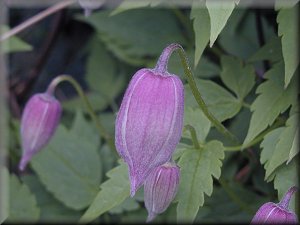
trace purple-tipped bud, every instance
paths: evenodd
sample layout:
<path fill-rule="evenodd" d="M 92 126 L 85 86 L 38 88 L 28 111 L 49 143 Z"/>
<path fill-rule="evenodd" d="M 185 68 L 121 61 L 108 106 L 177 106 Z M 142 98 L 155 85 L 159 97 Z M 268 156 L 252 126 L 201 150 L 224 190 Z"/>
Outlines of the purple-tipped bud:
<path fill-rule="evenodd" d="M 280 202 L 276 204 L 271 202 L 266 203 L 260 207 L 251 222 L 251 224 L 296 224 L 298 220 L 296 215 L 294 212 L 290 211 L 288 207 L 289 205 L 290 200 L 293 194 L 297 189 L 298 188 L 294 186 L 289 189 Z"/>
<path fill-rule="evenodd" d="M 21 137 L 23 154 L 19 166 L 19 170 L 23 171 L 30 160 L 33 156 L 45 146 L 53 135 L 58 124 L 60 119 L 61 111 L 61 106 L 58 100 L 48 93 L 34 94 L 29 100 L 26 105 L 23 112 L 21 122 Z"/>
<path fill-rule="evenodd" d="M 169 162 L 161 166 L 155 168 L 150 174 L 147 178 L 144 185 L 144 198 L 146 209 L 147 207 L 148 215 L 147 222 L 149 222 L 155 218 L 157 214 L 164 212 L 168 207 L 176 195 L 178 188 L 180 176 L 180 168 L 173 163 Z"/>
<path fill-rule="evenodd" d="M 133 196 L 138 189 L 144 182 L 146 178 L 154 168 L 163 164 L 169 161 L 181 137 L 183 122 L 184 100 L 184 92 L 183 85 L 178 76 L 168 73 L 167 68 L 168 59 L 174 48 L 174 44 L 165 49 L 159 59 L 158 63 L 154 69 L 142 69 L 136 72 L 129 85 L 124 96 L 116 121 L 115 138 L 115 142 L 117 150 L 120 155 L 128 165 L 131 188 L 131 196 Z"/>

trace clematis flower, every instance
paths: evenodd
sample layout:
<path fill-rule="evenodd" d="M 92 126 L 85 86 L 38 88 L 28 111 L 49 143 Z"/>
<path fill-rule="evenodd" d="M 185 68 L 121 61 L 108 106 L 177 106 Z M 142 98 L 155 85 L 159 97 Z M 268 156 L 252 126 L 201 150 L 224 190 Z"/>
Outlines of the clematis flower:
<path fill-rule="evenodd" d="M 154 168 L 163 164 L 169 161 L 181 137 L 183 122 L 184 100 L 184 90 L 183 85 L 178 76 L 171 74 L 167 71 L 168 58 L 174 49 L 174 45 L 170 45 L 162 53 L 154 69 L 143 68 L 135 73 L 126 91 L 116 120 L 115 141 L 117 151 L 127 164 L 129 168 L 129 174 L 131 186 L 131 196 L 133 196 L 138 189 L 144 182 L 146 178 Z"/>
<path fill-rule="evenodd" d="M 156 168 L 151 173 L 147 178 L 144 185 L 144 198 L 145 204 L 148 214 L 147 222 L 149 222 L 155 218 L 157 214 L 164 212 L 168 207 L 176 195 L 178 188 L 180 176 L 180 168 L 174 163 L 168 162 L 163 165 Z"/>
<path fill-rule="evenodd" d="M 21 124 L 21 134 L 22 148 L 23 152 L 21 160 L 19 164 L 19 168 L 22 172 L 26 166 L 33 156 L 45 146 L 53 135 L 58 124 L 60 119 L 61 113 L 61 106 L 59 102 L 53 95 L 46 93 L 40 93 L 32 96 L 27 103 L 25 107 L 22 115 Z"/>
<path fill-rule="evenodd" d="M 265 204 L 261 206 L 255 215 L 251 222 L 251 224 L 296 224 L 298 220 L 296 214 L 290 210 L 289 209 L 289 203 L 293 193 L 298 189 L 294 186 L 289 189 L 280 202 L 276 204 L 272 202 L 265 203 Z"/>

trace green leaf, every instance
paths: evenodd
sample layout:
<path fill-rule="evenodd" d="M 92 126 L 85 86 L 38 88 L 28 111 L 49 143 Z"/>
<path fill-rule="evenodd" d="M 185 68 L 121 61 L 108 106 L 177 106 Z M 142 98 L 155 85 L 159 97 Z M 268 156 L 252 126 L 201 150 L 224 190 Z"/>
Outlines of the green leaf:
<path fill-rule="evenodd" d="M 224 148 L 221 142 L 217 141 L 211 141 L 205 145 L 203 149 L 199 150 L 193 149 L 186 149 L 179 161 L 179 165 L 181 169 L 181 177 L 179 190 L 177 196 L 178 201 L 177 210 L 177 220 L 180 222 L 192 222 L 195 218 L 199 209 L 204 203 L 204 193 L 210 196 L 213 191 L 213 180 L 212 176 L 216 178 L 219 178 L 221 174 L 221 168 L 222 164 L 221 160 L 224 159 Z"/>
<path fill-rule="evenodd" d="M 132 211 L 137 209 L 140 208 L 140 207 L 137 201 L 134 199 L 130 197 L 127 198 L 119 205 L 115 207 L 108 211 L 113 214 L 120 214 L 124 212 Z"/>
<path fill-rule="evenodd" d="M 210 18 L 210 47 L 212 47 L 215 41 L 220 33 L 224 27 L 235 6 L 235 2 L 237 4 L 239 0 L 232 0 L 228 1 L 206 1 L 206 6 L 208 10 Z"/>
<path fill-rule="evenodd" d="M 256 93 L 259 95 L 251 105 L 251 111 L 253 111 L 247 135 L 244 141 L 244 145 L 248 143 L 267 127 L 267 126 L 272 124 L 279 114 L 284 112 L 292 103 L 296 101 L 297 95 L 297 79 L 289 85 L 288 88 L 284 89 L 283 76 L 284 72 L 282 62 L 280 62 L 273 66 L 265 75 L 268 80 L 264 82 L 257 88 Z"/>
<path fill-rule="evenodd" d="M 183 45 L 185 44 L 185 40 L 179 27 L 175 15 L 170 10 L 162 9 L 132 9 L 111 17 L 109 15 L 111 11 L 100 11 L 83 20 L 95 27 L 98 37 L 104 42 L 108 49 L 114 53 L 117 57 L 126 62 L 135 65 L 145 65 L 152 58 L 156 58 L 167 45 L 173 42 L 181 43 Z"/>
<path fill-rule="evenodd" d="M 32 222 L 36 222 L 38 219 L 40 214 L 40 210 L 37 206 L 37 203 L 35 197 L 31 192 L 26 184 L 22 184 L 15 175 L 11 175 L 10 178 L 9 185 L 10 183 L 10 195 L 9 216 L 7 220 L 7 221 L 16 223 L 20 222 L 25 223 Z"/>
<path fill-rule="evenodd" d="M 299 123 L 298 119 L 299 117 L 299 113 L 294 113 L 296 114 L 291 115 L 287 121 L 285 127 L 278 128 L 274 130 L 265 136 L 264 140 L 261 144 L 262 149 L 263 148 L 260 161 L 265 164 L 264 167 L 266 171 L 265 179 L 269 181 L 274 178 L 274 172 L 276 175 L 276 169 L 285 162 L 288 164 L 299 151 L 298 146 Z"/>
<path fill-rule="evenodd" d="M 26 176 L 22 176 L 22 180 L 29 188 L 36 198 L 38 207 L 40 208 L 40 216 L 39 221 L 44 222 L 52 223 L 59 222 L 75 222 L 79 219 L 80 213 L 80 212 L 72 210 L 66 207 L 52 196 L 45 188 L 41 183 L 37 177 L 38 176 L 32 175 L 24 175 Z"/>
<path fill-rule="evenodd" d="M 101 159 L 105 159 L 103 160 L 102 161 L 103 175 L 105 175 L 107 171 L 111 170 L 117 163 L 117 155 L 115 151 L 114 153 L 107 144 L 103 144 L 100 150 L 100 155 Z"/>
<path fill-rule="evenodd" d="M 87 61 L 85 78 L 88 84 L 92 91 L 95 91 L 101 95 L 106 101 L 108 103 L 114 99 L 123 89 L 125 85 L 125 78 L 124 73 L 118 65 L 116 61 L 112 56 L 105 48 L 103 44 L 99 39 L 94 37 L 90 43 L 90 49 L 89 53 L 90 53 L 89 57 Z"/>
<path fill-rule="evenodd" d="M 214 82 L 208 80 L 196 79 L 195 80 L 197 85 L 204 100 L 209 110 L 219 121 L 223 121 L 232 117 L 238 113 L 241 108 L 241 102 L 230 93 L 222 87 Z M 192 94 L 189 86 L 185 84 L 185 105 L 193 108 L 197 108 L 199 107 Z"/>
<path fill-rule="evenodd" d="M 112 11 L 110 15 L 113 16 L 120 13 L 124 12 L 131 9 L 135 9 L 144 7 L 149 6 L 153 7 L 159 5 L 161 1 L 157 0 L 153 1 L 154 0 L 144 0 L 140 1 L 130 0 L 124 0 L 117 8 Z"/>
<path fill-rule="evenodd" d="M 274 170 L 276 168 L 270 168 L 270 159 L 271 159 L 273 155 L 279 138 L 284 129 L 285 128 L 282 127 L 275 129 L 267 134 L 268 135 L 265 135 L 264 139 L 261 143 L 260 147 L 262 148 L 262 151 L 260 155 L 260 162 L 263 164 L 266 171 L 266 174 L 272 174 L 268 171 Z M 270 180 L 269 176 L 265 175 L 265 180 Z"/>
<path fill-rule="evenodd" d="M 242 61 L 239 59 L 234 57 L 228 56 L 222 56 L 221 59 L 222 71 L 220 75 L 222 80 L 227 87 L 234 92 L 241 101 L 246 97 L 253 87 L 255 83 L 255 72 L 253 66 L 249 65 L 250 64 L 243 65 Z"/>
<path fill-rule="evenodd" d="M 99 145 L 99 138 L 97 138 L 97 134 L 91 125 L 83 119 L 82 113 L 77 113 L 72 129 L 68 130 L 63 126 L 59 126 L 53 138 L 47 146 L 34 157 L 31 162 L 32 167 L 39 177 L 41 181 L 50 192 L 59 200 L 69 207 L 76 210 L 82 209 L 88 206 L 92 201 L 98 192 L 101 179 L 101 164 L 99 154 L 96 152 Z"/>
<path fill-rule="evenodd" d="M 74 120 L 73 121 L 71 132 L 71 134 L 78 137 L 85 142 L 94 144 L 98 146 L 100 145 L 99 141 L 100 143 L 99 135 L 95 126 L 93 123 L 88 122 L 84 117 L 82 112 L 78 109 L 77 109 Z"/>
<path fill-rule="evenodd" d="M 272 62 L 273 63 L 277 62 L 282 59 L 282 54 L 280 38 L 276 37 L 273 37 L 262 47 L 256 52 L 248 59 L 248 62 L 253 62 L 257 61 L 268 60 Z"/>
<path fill-rule="evenodd" d="M 264 149 L 263 151 L 267 151 L 267 153 L 268 157 L 263 156 L 263 161 L 265 161 L 267 157 L 266 174 L 266 178 L 270 176 L 273 171 L 279 166 L 288 160 L 287 164 L 299 151 L 298 146 L 299 122 L 299 113 L 295 113 L 288 119 L 286 123 L 286 127 L 277 129 L 271 132 L 271 136 L 267 134 L 265 138 L 267 140 L 263 145 Z M 270 144 L 270 138 L 274 142 Z M 268 154 L 270 151 L 273 154 Z M 273 133 L 277 134 L 279 132 L 278 136 Z M 274 135 L 276 138 L 274 140 Z M 275 142 L 277 144 L 274 146 Z"/>
<path fill-rule="evenodd" d="M 209 15 L 207 9 L 198 5 L 196 1 L 193 1 L 190 17 L 193 21 L 193 26 L 195 34 L 195 52 L 194 63 L 195 67 L 197 65 L 206 46 L 209 40 L 210 28 L 210 22 Z M 204 1 L 200 1 L 198 2 L 202 2 Z"/>
<path fill-rule="evenodd" d="M 278 159 L 281 165 L 282 160 L 284 163 L 287 159 L 287 164 L 298 154 L 299 150 L 299 113 L 294 113 L 296 114 L 291 115 L 287 121 L 286 120 L 286 125 L 285 129 L 280 136 L 278 143 L 276 146 L 276 150 L 280 151 L 280 152 L 285 155 L 281 157 L 278 154 Z"/>
<path fill-rule="evenodd" d="M 285 70 L 285 75 L 284 84 L 285 88 L 288 86 L 295 72 L 299 62 L 298 48 L 299 40 L 299 35 L 298 31 L 299 23 L 299 16 L 298 11 L 299 5 L 291 8 L 284 8 L 280 9 L 277 16 L 278 30 L 278 36 L 281 36 L 282 49 L 282 53 L 284 61 L 285 67 L 284 72 Z"/>
<path fill-rule="evenodd" d="M 203 55 L 197 67 L 196 68 L 194 73 L 195 75 L 196 76 L 200 78 L 210 78 L 216 76 L 218 76 L 220 73 L 220 67 L 216 64 L 214 63 L 206 57 L 204 56 Z"/>
<path fill-rule="evenodd" d="M 194 127 L 197 134 L 197 137 L 199 141 L 204 142 L 205 139 L 210 129 L 211 125 L 210 121 L 209 120 L 200 109 L 201 108 L 196 108 L 194 109 L 190 107 L 188 107 L 185 109 L 184 116 L 184 125 L 191 125 Z M 190 132 L 186 130 L 185 129 L 182 136 L 185 137 L 190 137 Z"/>
<path fill-rule="evenodd" d="M 296 158 L 295 158 L 287 165 L 283 165 L 276 169 L 275 172 L 274 186 L 276 190 L 277 188 L 278 194 L 278 199 L 280 200 L 290 187 L 299 185 L 299 177 L 298 170 L 297 166 L 299 165 L 299 160 L 298 163 Z M 295 211 L 296 207 L 296 199 L 294 194 L 289 205 L 289 206 L 291 210 Z"/>
<path fill-rule="evenodd" d="M 33 49 L 32 46 L 22 40 L 16 36 L 13 36 L 8 39 L 4 40 L 6 41 L 1 42 L 1 52 L 5 54 L 7 53 L 20 52 L 26 51 L 30 51 Z M 0 28 L 0 34 L 3 34 L 9 30 L 10 29 L 6 26 L 3 26 L 3 24 Z"/>
<path fill-rule="evenodd" d="M 297 122 L 296 126 L 298 126 L 296 129 L 295 133 L 291 134 L 294 135 L 291 145 L 291 150 L 290 150 L 288 159 L 287 164 L 289 164 L 292 159 L 299 153 L 299 121 L 298 118 L 296 118 Z M 299 115 L 298 116 L 299 118 Z"/>
<path fill-rule="evenodd" d="M 129 196 L 130 185 L 129 183 L 127 166 L 125 163 L 121 163 L 121 164 L 108 172 L 107 175 L 109 178 L 108 180 L 101 184 L 101 189 L 92 203 L 82 217 L 81 217 L 80 221 L 86 223 L 92 221 L 107 211 L 120 204 Z"/>
<path fill-rule="evenodd" d="M 176 147 L 176 148 L 172 156 L 172 159 L 175 161 L 180 158 L 187 148 L 191 148 L 192 147 L 191 144 L 189 145 L 185 143 L 180 142 Z"/>

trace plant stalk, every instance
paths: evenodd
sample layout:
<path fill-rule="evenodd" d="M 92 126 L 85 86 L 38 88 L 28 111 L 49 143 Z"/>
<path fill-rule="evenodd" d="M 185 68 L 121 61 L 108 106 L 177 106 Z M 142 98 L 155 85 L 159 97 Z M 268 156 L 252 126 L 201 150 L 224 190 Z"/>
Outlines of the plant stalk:
<path fill-rule="evenodd" d="M 83 90 L 79 84 L 75 79 L 68 75 L 61 75 L 52 80 L 52 81 L 48 87 L 47 92 L 48 93 L 52 95 L 54 95 L 54 93 L 56 86 L 60 83 L 64 81 L 67 81 L 72 84 L 72 85 L 76 90 L 79 95 L 85 104 L 89 113 L 95 124 L 100 136 L 104 138 L 110 147 L 112 149 L 116 150 L 115 147 L 113 139 L 106 131 L 102 124 L 100 122 L 97 116 L 94 111 L 92 106 L 90 102 L 86 96 Z"/>
<path fill-rule="evenodd" d="M 5 33 L 0 37 L 0 42 L 5 40 L 17 34 L 22 31 L 38 22 L 52 14 L 60 10 L 69 6 L 70 5 L 75 3 L 77 1 L 75 0 L 67 0 L 58 3 L 50 7 L 34 16 L 30 18 L 24 22 Z"/>
<path fill-rule="evenodd" d="M 198 140 L 197 137 L 196 131 L 194 127 L 190 125 L 185 125 L 185 129 L 186 129 L 190 132 L 192 140 L 193 143 L 195 148 L 198 149 L 200 149 L 201 148 Z"/>

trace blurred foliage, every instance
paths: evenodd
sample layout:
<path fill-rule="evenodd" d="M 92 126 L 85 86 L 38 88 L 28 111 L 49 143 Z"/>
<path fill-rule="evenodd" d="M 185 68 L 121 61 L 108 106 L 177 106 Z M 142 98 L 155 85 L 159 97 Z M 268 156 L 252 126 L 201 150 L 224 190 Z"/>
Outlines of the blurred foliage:
<path fill-rule="evenodd" d="M 160 223 L 183 222 L 205 223 L 236 222 L 249 223 L 254 214 L 261 204 L 269 201 L 278 202 L 290 186 L 298 184 L 299 149 L 298 58 L 297 8 L 300 3 L 287 6 L 276 3 L 276 8 L 258 9 L 239 7 L 239 0 L 232 0 L 227 4 L 200 0 L 194 1 L 191 7 L 181 8 L 174 6 L 160 8 L 161 1 L 144 1 L 138 4 L 125 0 L 117 8 L 110 9 L 102 8 L 86 18 L 78 10 L 70 9 L 55 47 L 30 94 L 43 90 L 57 74 L 70 73 L 79 81 L 108 134 L 114 136 L 115 117 L 125 90 L 133 74 L 142 67 L 153 67 L 164 47 L 173 42 L 181 44 L 187 53 L 196 83 L 210 112 L 238 137 L 240 144 L 254 143 L 250 147 L 227 151 L 235 146 L 218 132 L 201 111 L 186 81 L 180 59 L 175 53 L 170 57 L 169 72 L 179 75 L 185 85 L 185 113 L 184 124 L 193 127 L 202 149 L 195 149 L 189 129 L 184 129 L 181 141 L 172 157 L 181 167 L 180 187 L 175 199 L 168 209 L 153 221 Z M 129 198 L 129 184 L 127 166 L 98 134 L 81 100 L 68 85 L 62 85 L 56 94 L 63 103 L 64 111 L 61 123 L 50 143 L 33 158 L 25 173 L 19 174 L 16 169 L 21 153 L 18 118 L 10 117 L 9 129 L 10 195 L 10 212 L 7 222 L 95 222 L 112 223 L 145 222 L 147 214 L 143 201 L 143 188 L 139 190 L 134 198 Z M 34 27 L 34 38 L 29 31 L 20 38 L 15 36 L 3 43 L 2 51 L 11 56 L 10 79 L 15 79 L 33 66 L 32 59 L 37 58 L 40 40 L 47 37 L 43 25 L 50 26 L 49 21 Z M 24 12 L 12 9 L 11 18 L 18 21 L 18 16 L 29 16 Z M 289 207 L 299 213 L 299 206 L 294 196 Z M 26 97 L 19 104 L 23 108 Z M 9 29 L 1 26 L 2 33 Z"/>

